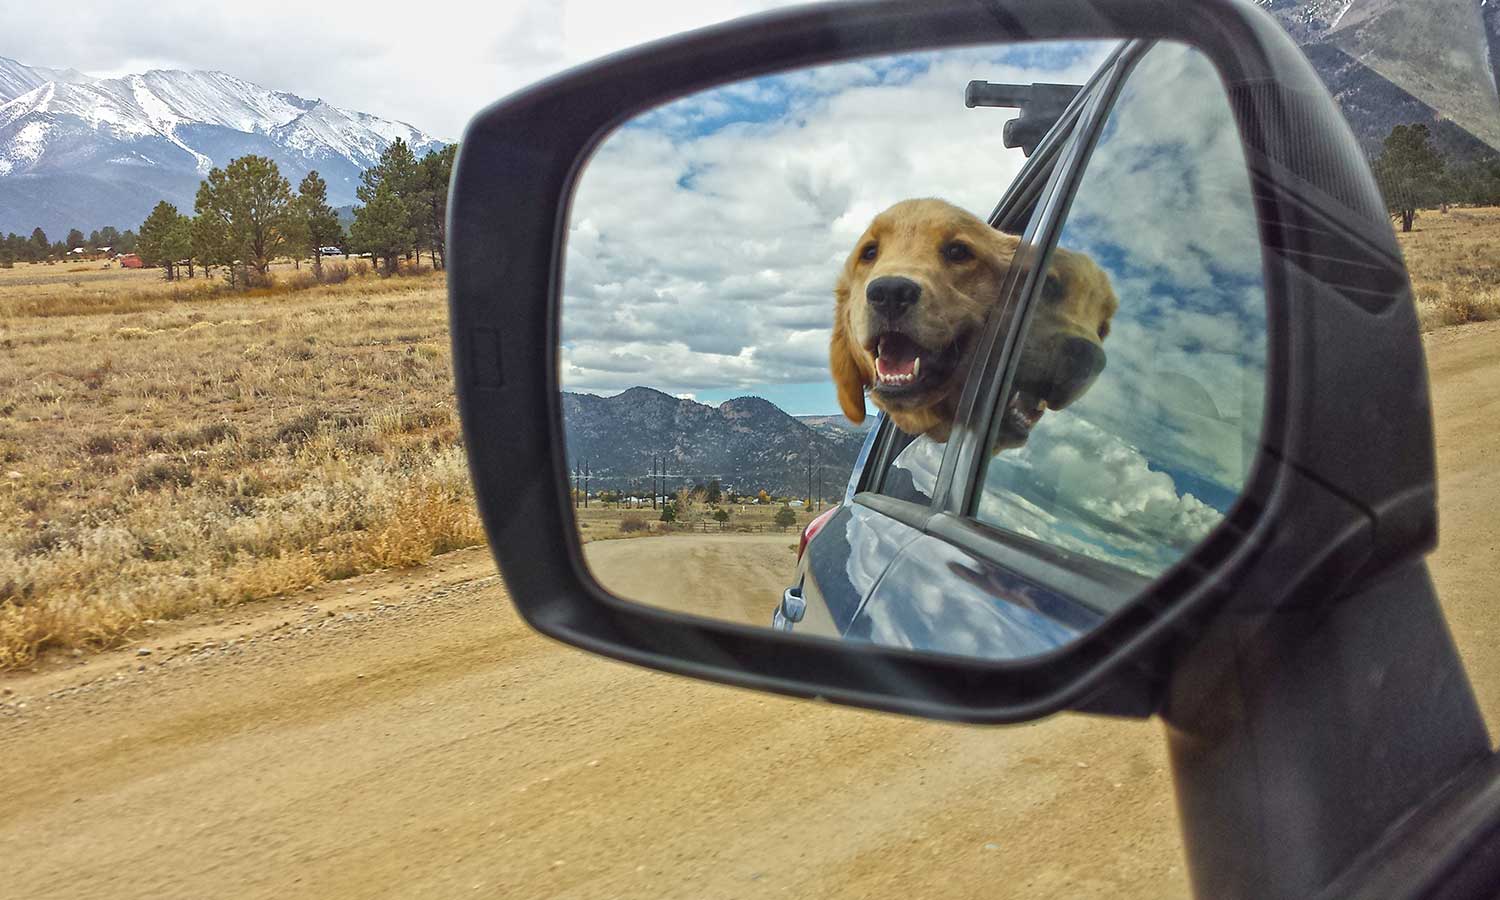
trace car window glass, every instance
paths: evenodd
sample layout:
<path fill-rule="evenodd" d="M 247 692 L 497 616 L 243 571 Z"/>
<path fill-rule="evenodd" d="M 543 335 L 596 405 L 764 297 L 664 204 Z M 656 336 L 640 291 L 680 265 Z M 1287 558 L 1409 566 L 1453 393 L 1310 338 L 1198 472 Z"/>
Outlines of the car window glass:
<path fill-rule="evenodd" d="M 892 498 L 928 506 L 934 496 L 938 475 L 947 446 L 924 435 L 913 437 L 892 428 L 890 448 L 885 456 L 886 466 L 880 477 L 878 492 Z"/>
<path fill-rule="evenodd" d="M 1143 56 L 1123 86 L 1085 170 L 1042 283 L 1028 309 L 1027 323 L 1012 364 L 1012 385 L 997 411 L 973 515 L 987 524 L 1146 575 L 1156 575 L 1201 541 L 1226 513 L 1245 483 L 1260 429 L 1266 346 L 1265 300 L 1259 242 L 1246 165 L 1226 94 L 1206 57 L 1182 45 L 1161 44 Z"/>
<path fill-rule="evenodd" d="M 868 488 L 888 497 L 925 506 L 932 502 L 939 473 L 948 444 L 925 434 L 913 436 L 892 428 L 885 438 L 885 451 L 877 458 L 881 469 L 867 482 Z M 1015 211 L 996 227 L 1020 238 L 1035 211 L 1034 204 L 1021 211 Z M 1051 166 L 1044 164 L 1040 180 L 1044 182 L 1050 177 Z M 996 216 L 1006 206 L 1003 198 L 996 211 Z M 1039 163 L 1039 158 L 1031 160 L 1033 164 Z"/>

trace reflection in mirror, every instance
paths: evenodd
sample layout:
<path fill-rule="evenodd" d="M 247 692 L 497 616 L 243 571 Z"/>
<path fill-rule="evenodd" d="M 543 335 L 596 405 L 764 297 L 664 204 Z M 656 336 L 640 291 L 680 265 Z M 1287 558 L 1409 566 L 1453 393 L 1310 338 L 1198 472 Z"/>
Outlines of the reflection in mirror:
<path fill-rule="evenodd" d="M 911 553 L 920 531 L 845 497 L 852 469 L 879 411 L 889 422 L 869 457 L 865 486 L 926 507 L 984 325 L 997 306 L 1025 216 L 993 229 L 988 218 L 1025 163 L 1036 142 L 1005 133 L 1016 109 L 964 105 L 969 83 L 1049 87 L 1051 98 L 1070 96 L 1116 56 L 1113 41 L 956 48 L 829 65 L 731 84 L 647 112 L 611 134 L 585 167 L 572 203 L 564 277 L 560 361 L 571 497 L 587 564 L 601 585 L 623 599 L 721 620 L 823 636 L 1007 658 L 1040 652 L 1065 642 L 1100 617 L 1091 592 L 1086 604 L 1056 589 L 1011 590 L 1026 573 L 955 578 L 958 563 L 929 574 L 926 592 L 968 597 L 992 610 L 934 617 L 880 586 L 900 584 L 900 572 L 938 554 Z M 1152 331 L 1171 322 L 1143 311 L 1169 288 L 1121 262 L 1129 247 L 1108 248 L 1083 225 L 1081 196 L 1054 266 L 1061 281 L 1042 290 L 1037 303 L 1099 304 L 1077 290 L 1097 276 L 1120 308 L 1088 313 L 1115 319 L 1107 373 L 1128 372 L 1129 341 L 1148 357 L 1181 338 Z M 1130 216 L 1154 223 L 1162 246 L 1191 221 L 1142 190 Z M 1071 386 L 1073 405 L 1048 395 L 1059 410 L 1136 389 L 1101 378 Z M 1030 488 L 997 482 L 995 504 L 1028 504 L 1057 520 L 1061 510 Z M 1047 534 L 993 518 L 981 503 L 980 520 L 1046 542 Z M 1176 82 L 1137 90 L 1181 97 L 1190 87 Z M 1203 148 L 1184 144 L 1175 150 L 1182 166 Z M 1253 228 L 1235 250 L 1243 254 L 1259 247 Z M 811 524 L 818 535 L 799 562 L 799 549 Z M 1225 102 L 1210 70 L 1204 93 Z M 1051 413 L 1038 421 L 1035 439 L 1053 426 Z M 1197 446 L 1196 433 L 1179 432 L 1182 445 Z M 1248 186 L 1232 201 L 1249 207 Z M 1208 117 L 1227 122 L 1227 106 Z"/>
<path fill-rule="evenodd" d="M 1246 164 L 1226 97 L 1207 58 L 1179 44 L 1153 46 L 1136 64 L 1108 118 L 1071 204 L 1048 275 L 1062 283 L 1034 304 L 1004 407 L 996 416 L 987 471 L 977 498 L 976 518 L 1058 549 L 1152 577 L 1200 543 L 1224 516 L 1243 489 L 1260 435 L 1266 359 L 1266 310 L 1261 253 Z M 1193 85 L 1193 90 L 1165 90 L 1168 85 Z M 1110 607 L 1129 599 L 1129 594 L 1112 597 Z"/>

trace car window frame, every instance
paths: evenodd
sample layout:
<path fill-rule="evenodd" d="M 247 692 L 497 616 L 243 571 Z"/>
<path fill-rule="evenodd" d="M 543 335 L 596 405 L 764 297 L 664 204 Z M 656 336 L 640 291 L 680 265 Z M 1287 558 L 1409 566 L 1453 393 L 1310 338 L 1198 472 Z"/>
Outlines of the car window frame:
<path fill-rule="evenodd" d="M 1103 92 L 1117 93 L 1123 61 L 1129 54 L 1139 59 L 1136 49 L 1146 41 L 1121 41 L 1091 75 L 1010 184 L 986 220 L 998 230 L 1021 234 L 1023 248 L 1034 243 L 1043 230 L 1043 216 L 1056 194 L 1060 178 L 1079 163 L 1075 149 L 1081 131 L 1102 129 L 1102 121 L 1091 112 Z M 954 428 L 944 452 L 938 478 L 928 504 L 920 504 L 883 493 L 900 434 L 888 417 L 882 416 L 859 486 L 850 500 L 878 510 L 922 531 L 933 516 L 952 510 L 952 485 L 956 460 L 963 455 L 976 430 L 966 425 L 973 413 L 965 414 L 965 403 L 961 400 Z M 1025 291 L 1036 288 L 1018 278 L 1019 266 L 1013 265 L 1001 289 L 1002 300 L 981 338 L 981 346 L 989 349 L 977 356 L 965 381 L 964 398 L 969 397 L 982 373 L 988 371 L 995 351 L 993 331 L 1009 309 L 1014 309 Z"/>
<path fill-rule="evenodd" d="M 1009 277 L 1019 282 L 1008 293 L 1008 303 L 993 317 L 985 337 L 983 357 L 975 360 L 976 371 L 968 385 L 975 392 L 961 403 L 965 437 L 946 481 L 940 477 L 939 489 L 946 489 L 944 511 L 965 521 L 976 521 L 971 512 L 981 491 L 991 429 L 1000 398 L 1009 392 L 1013 376 L 1012 359 L 1025 335 L 1029 311 L 1039 294 L 1045 268 L 1052 256 L 1092 154 L 1119 97 L 1137 62 L 1156 44 L 1151 40 L 1134 40 L 1122 49 L 1109 76 L 1098 86 L 1072 137 L 1061 151 L 1064 155 L 1046 188 L 1040 206 L 1031 220 Z M 1000 530 L 985 526 L 986 530 L 1001 535 Z"/>
<path fill-rule="evenodd" d="M 1043 272 L 1068 221 L 1068 215 L 1094 151 L 1127 82 L 1142 59 L 1159 41 L 1135 40 L 1122 53 L 1109 84 L 1101 87 L 1089 119 L 1070 146 L 1076 156 L 1049 184 L 1048 207 L 1039 211 L 1038 232 L 1045 237 L 1033 243 L 1036 263 L 1024 268 L 1030 283 L 1019 292 L 1020 301 L 1005 326 L 988 346 L 986 376 L 973 378 L 973 385 L 990 388 L 964 416 L 969 428 L 960 456 L 963 477 L 950 481 L 949 503 L 926 522 L 926 529 L 975 554 L 1039 580 L 1109 614 L 1129 604 L 1151 584 L 1175 572 L 1176 564 L 1149 577 L 1112 563 L 1070 551 L 987 523 L 974 515 L 983 491 L 990 429 L 997 414 L 999 398 L 1008 394 L 1013 378 L 1012 356 L 1026 332 L 1028 312 L 1037 297 Z"/>
<path fill-rule="evenodd" d="M 1010 363 L 1026 327 L 1025 314 L 1039 293 L 1045 266 L 1056 245 L 1089 161 L 1123 87 L 1140 59 L 1157 43 L 1148 39 L 1122 43 L 1074 100 L 1077 107 L 1043 143 L 992 214 L 991 224 L 1002 229 L 1025 214 L 1025 227 L 1015 261 L 1002 288 L 1002 300 L 985 329 L 961 399 L 931 503 L 925 506 L 877 493 L 889 467 L 889 448 L 895 444 L 893 423 L 883 420 L 872 460 L 878 466 L 852 500 L 972 554 L 1060 590 L 1107 615 L 1125 607 L 1154 580 L 1124 568 L 990 526 L 969 514 L 981 491 L 990 430 L 999 396 L 1008 389 L 1013 374 Z"/>

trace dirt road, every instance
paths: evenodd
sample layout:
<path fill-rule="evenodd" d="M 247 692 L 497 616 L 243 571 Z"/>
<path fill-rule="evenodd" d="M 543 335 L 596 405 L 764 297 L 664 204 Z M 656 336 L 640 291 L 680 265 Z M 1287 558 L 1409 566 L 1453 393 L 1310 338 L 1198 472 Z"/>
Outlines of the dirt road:
<path fill-rule="evenodd" d="M 133 648 L 0 681 L 0 847 L 6 895 L 21 897 L 837 897 L 1173 897 L 1187 892 L 1158 725 L 1068 716 L 1002 731 L 933 724 L 751 694 L 637 670 L 563 648 L 533 634 L 515 617 L 484 553 L 466 550 L 416 572 L 375 574 L 301 595 L 303 600 L 170 627 Z M 1472 326 L 1432 338 L 1430 348 L 1438 408 L 1444 547 L 1435 560 L 1437 579 L 1488 717 L 1500 717 L 1500 652 L 1494 603 L 1500 481 L 1492 476 L 1500 443 L 1500 326 Z M 672 537 L 679 552 L 733 554 L 703 537 Z M 786 552 L 750 542 L 748 554 Z"/>
<path fill-rule="evenodd" d="M 782 590 L 795 579 L 797 536 L 796 532 L 751 534 L 713 534 L 594 542 L 584 545 L 586 561 L 599 583 L 618 596 L 655 606 L 743 624 L 766 626 Z"/>

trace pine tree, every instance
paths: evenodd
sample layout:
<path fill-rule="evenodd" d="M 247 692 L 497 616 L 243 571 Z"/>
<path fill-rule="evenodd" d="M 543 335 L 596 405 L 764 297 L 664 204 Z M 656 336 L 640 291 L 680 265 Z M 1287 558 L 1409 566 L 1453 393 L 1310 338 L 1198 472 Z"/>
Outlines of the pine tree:
<path fill-rule="evenodd" d="M 84 245 L 86 241 L 84 234 L 77 228 L 69 229 L 65 242 L 69 250 L 75 249 Z"/>
<path fill-rule="evenodd" d="M 235 263 L 238 257 L 227 221 L 212 212 L 196 215 L 191 221 L 191 243 L 194 256 L 204 265 L 206 278 L 212 266 L 223 266 L 226 271 L 226 279 L 232 288 L 238 285 L 239 270 Z"/>
<path fill-rule="evenodd" d="M 452 169 L 457 149 L 457 144 L 449 144 L 441 150 L 431 151 L 423 157 L 420 163 L 420 177 L 422 186 L 419 196 L 420 237 L 427 248 L 435 269 L 445 268 L 446 217 Z"/>
<path fill-rule="evenodd" d="M 364 171 L 361 176 L 361 185 L 355 190 L 359 199 L 367 204 L 373 200 L 378 190 L 383 186 L 392 190 L 397 197 L 404 200 L 415 195 L 420 188 L 419 175 L 419 163 L 410 148 L 403 139 L 397 138 L 385 148 L 378 163 L 373 167 Z"/>
<path fill-rule="evenodd" d="M 342 243 L 343 231 L 336 212 L 327 202 L 327 185 L 316 170 L 309 172 L 299 184 L 295 207 L 297 226 L 296 233 L 302 244 L 300 249 L 309 251 L 313 259 L 315 277 L 322 278 L 321 247 Z"/>
<path fill-rule="evenodd" d="M 194 267 L 196 254 L 193 244 L 193 219 L 185 215 L 179 214 L 169 234 L 168 250 L 174 260 L 186 262 L 189 278 L 195 277 Z"/>
<path fill-rule="evenodd" d="M 270 261 L 285 243 L 293 198 L 289 184 L 271 159 L 251 155 L 232 160 L 224 169 L 214 168 L 200 185 L 195 204 L 196 213 L 222 222 L 235 255 L 264 279 L 268 272 Z"/>
<path fill-rule="evenodd" d="M 383 260 L 382 275 L 389 276 L 395 272 L 398 257 L 412 246 L 413 237 L 408 209 L 389 184 L 381 184 L 379 188 L 369 195 L 366 204 L 358 209 L 350 231 L 351 242 L 358 252 L 367 252 Z"/>
<path fill-rule="evenodd" d="M 1396 125 L 1383 142 L 1382 152 L 1373 162 L 1372 167 L 1392 218 L 1401 220 L 1402 232 L 1410 232 L 1419 207 L 1428 207 L 1445 201 L 1444 159 L 1431 144 L 1429 130 L 1425 124 Z"/>
<path fill-rule="evenodd" d="M 175 206 L 163 200 L 159 202 L 141 226 L 139 242 L 140 257 L 148 265 L 159 265 L 163 267 L 166 279 L 171 281 L 175 276 L 175 263 L 191 250 L 184 251 L 181 217 Z"/>
<path fill-rule="evenodd" d="M 423 186 L 421 166 L 408 145 L 398 137 L 382 153 L 380 161 L 373 167 L 364 171 L 361 176 L 362 183 L 356 190 L 356 195 L 366 205 L 372 203 L 380 191 L 384 190 L 401 205 L 403 214 L 403 228 L 409 236 L 405 245 L 399 248 L 398 255 L 410 256 L 418 236 L 422 232 L 423 206 L 421 195 Z"/>

